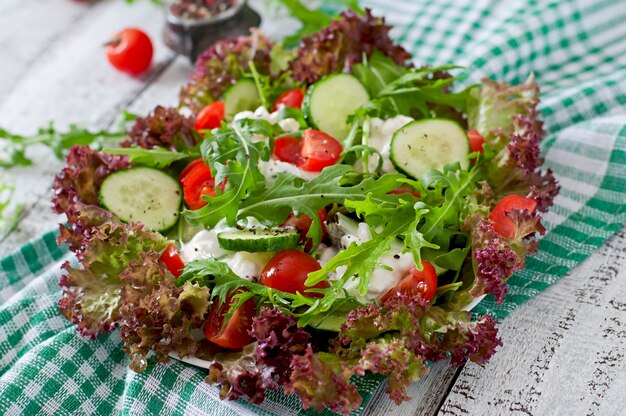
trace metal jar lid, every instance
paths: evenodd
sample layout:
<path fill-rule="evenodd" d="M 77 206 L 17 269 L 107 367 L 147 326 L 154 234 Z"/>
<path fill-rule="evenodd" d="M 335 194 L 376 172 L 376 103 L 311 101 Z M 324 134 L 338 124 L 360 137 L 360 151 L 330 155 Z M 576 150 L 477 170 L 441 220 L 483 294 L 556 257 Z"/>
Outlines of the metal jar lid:
<path fill-rule="evenodd" d="M 188 56 L 193 64 L 198 55 L 218 40 L 248 34 L 251 27 L 258 27 L 261 21 L 260 15 L 249 7 L 246 0 L 236 0 L 235 4 L 217 15 L 202 19 L 182 18 L 173 14 L 171 10 L 171 2 L 166 2 L 166 24 L 163 35 L 165 44 L 175 52 Z"/>

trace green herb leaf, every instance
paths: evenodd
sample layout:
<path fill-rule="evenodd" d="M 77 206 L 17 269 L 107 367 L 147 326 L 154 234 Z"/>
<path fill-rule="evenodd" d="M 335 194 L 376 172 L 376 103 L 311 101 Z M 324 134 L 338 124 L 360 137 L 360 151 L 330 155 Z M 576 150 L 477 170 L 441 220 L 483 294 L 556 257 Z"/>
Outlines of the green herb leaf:
<path fill-rule="evenodd" d="M 160 169 L 170 166 L 174 162 L 191 158 L 196 158 L 200 156 L 199 151 L 188 153 L 172 151 L 162 147 L 158 147 L 154 149 L 146 149 L 139 147 L 131 147 L 129 148 L 107 148 L 103 149 L 104 152 L 117 155 L 128 155 L 131 163 Z"/>

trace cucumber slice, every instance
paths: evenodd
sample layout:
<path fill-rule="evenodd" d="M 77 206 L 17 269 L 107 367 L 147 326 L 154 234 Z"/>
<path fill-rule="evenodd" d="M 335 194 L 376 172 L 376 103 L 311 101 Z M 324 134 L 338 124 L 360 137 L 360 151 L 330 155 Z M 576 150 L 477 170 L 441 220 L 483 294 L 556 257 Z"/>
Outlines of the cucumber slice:
<path fill-rule="evenodd" d="M 296 247 L 298 246 L 300 239 L 300 234 L 296 229 L 288 228 L 253 228 L 249 229 L 223 232 L 217 236 L 220 247 L 226 250 L 254 252 L 274 252 Z"/>
<path fill-rule="evenodd" d="M 254 110 L 261 104 L 259 94 L 254 81 L 247 79 L 242 79 L 236 83 L 225 92 L 224 97 L 224 101 L 226 116 L 227 120 L 232 120 L 235 115 L 243 111 Z"/>
<path fill-rule="evenodd" d="M 348 135 L 350 128 L 347 119 L 360 107 L 369 101 L 369 94 L 361 82 L 352 75 L 342 73 L 328 76 L 318 81 L 309 88 L 303 102 L 303 110 L 308 123 L 316 129 L 323 131 L 339 141 L 343 141 Z"/>
<path fill-rule="evenodd" d="M 137 167 L 112 173 L 102 183 L 99 194 L 100 204 L 125 222 L 141 222 L 150 230 L 163 232 L 175 225 L 179 218 L 182 195 L 181 189 L 177 181 L 165 173 L 159 170 L 145 167 Z"/>
<path fill-rule="evenodd" d="M 442 169 L 447 163 L 459 162 L 463 168 L 467 168 L 468 164 L 469 144 L 467 134 L 456 122 L 445 119 L 426 119 L 412 122 L 404 126 L 395 132 L 390 145 L 390 159 L 397 170 L 415 179 L 419 179 L 427 172 L 432 169 Z"/>

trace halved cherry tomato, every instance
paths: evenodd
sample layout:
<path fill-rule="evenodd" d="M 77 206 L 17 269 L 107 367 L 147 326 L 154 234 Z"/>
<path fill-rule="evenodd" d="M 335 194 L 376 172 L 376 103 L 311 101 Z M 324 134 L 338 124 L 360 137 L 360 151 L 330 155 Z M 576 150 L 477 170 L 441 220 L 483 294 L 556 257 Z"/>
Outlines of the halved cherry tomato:
<path fill-rule="evenodd" d="M 504 197 L 498 202 L 490 214 L 490 218 L 493 222 L 495 231 L 504 237 L 511 238 L 515 236 L 516 228 L 514 223 L 506 214 L 514 209 L 522 211 L 526 210 L 531 214 L 533 213 L 537 205 L 536 201 L 530 198 L 515 194 L 512 194 Z"/>
<path fill-rule="evenodd" d="M 417 296 L 421 297 L 424 301 L 429 302 L 435 296 L 437 288 L 437 275 L 433 266 L 427 261 L 423 260 L 422 262 L 423 270 L 420 271 L 413 267 L 408 274 L 393 288 L 386 293 L 381 299 L 383 303 L 393 296 L 399 293 L 406 295 Z"/>
<path fill-rule="evenodd" d="M 184 268 L 184 264 L 174 244 L 169 244 L 160 256 L 159 261 L 164 264 L 169 271 L 176 277 L 179 277 L 183 268 Z"/>
<path fill-rule="evenodd" d="M 303 296 L 314 297 L 318 294 L 305 292 L 306 289 L 315 288 L 325 288 L 329 287 L 328 281 L 322 281 L 311 287 L 304 285 L 309 273 L 322 269 L 320 265 L 311 255 L 295 249 L 288 249 L 277 253 L 267 264 L 261 273 L 260 280 L 263 285 L 286 292 L 294 294 L 299 291 Z"/>
<path fill-rule="evenodd" d="M 233 349 L 239 349 L 252 342 L 252 336 L 248 333 L 252 326 L 252 321 L 256 314 L 256 307 L 253 299 L 248 299 L 235 311 L 226 325 L 222 330 L 225 315 L 229 312 L 236 302 L 233 298 L 234 295 L 229 295 L 219 307 L 212 307 L 207 318 L 204 329 L 206 339 L 224 348 Z M 239 293 L 246 289 L 239 289 L 234 293 Z"/>
<path fill-rule="evenodd" d="M 206 201 L 202 199 L 202 195 L 216 196 L 215 185 L 215 181 L 212 176 L 210 168 L 204 164 L 203 160 L 199 159 L 190 163 L 190 165 L 182 171 L 179 180 L 183 188 L 184 199 L 186 204 L 192 209 L 198 209 L 206 205 Z M 223 181 L 218 186 L 223 192 L 225 185 Z"/>
<path fill-rule="evenodd" d="M 302 160 L 298 162 L 298 166 L 303 170 L 317 172 L 322 171 L 325 167 L 333 165 L 339 160 L 342 150 L 341 144 L 336 140 L 330 136 L 320 131 L 309 129 L 304 131 L 302 141 L 302 148 L 301 152 Z"/>
<path fill-rule="evenodd" d="M 417 198 L 419 198 L 422 196 L 416 191 L 407 189 L 399 188 L 388 192 L 388 194 L 399 194 L 410 193 Z"/>
<path fill-rule="evenodd" d="M 145 71 L 149 68 L 152 61 L 153 53 L 153 46 L 150 37 L 142 30 L 135 28 L 127 28 L 116 34 L 112 40 L 108 42 L 105 49 L 108 61 L 117 69 L 132 75 L 137 75 Z"/>
<path fill-rule="evenodd" d="M 470 130 L 467 132 L 469 143 L 471 153 L 477 152 L 484 153 L 484 148 L 483 148 L 485 140 L 481 134 L 476 130 Z"/>
<path fill-rule="evenodd" d="M 283 106 L 295 108 L 301 108 L 304 97 L 304 91 L 300 88 L 297 88 L 286 91 L 277 98 L 272 107 L 272 111 L 277 111 Z"/>
<path fill-rule="evenodd" d="M 278 160 L 292 164 L 296 164 L 301 158 L 302 140 L 294 137 L 282 137 L 276 139 L 274 143 L 274 155 Z"/>
<path fill-rule="evenodd" d="M 204 130 L 208 130 L 220 127 L 221 123 L 225 118 L 225 106 L 223 102 L 219 101 L 206 105 L 197 115 L 195 121 L 194 127 L 196 131 Z"/>
<path fill-rule="evenodd" d="M 183 179 L 193 168 L 199 164 L 203 164 L 204 163 L 202 158 L 198 158 L 191 162 L 183 169 L 179 175 L 179 181 Z"/>
<path fill-rule="evenodd" d="M 301 215 L 297 217 L 292 213 L 287 219 L 283 225 L 291 226 L 295 227 L 300 233 L 300 243 L 305 245 L 305 250 L 310 251 L 312 247 L 312 240 L 306 237 L 309 230 L 313 221 L 310 217 L 305 214 Z M 327 213 L 325 208 L 321 208 L 317 213 L 318 217 L 322 224 L 322 234 L 321 238 L 323 239 L 326 234 L 326 230 L 325 223 L 327 220 Z"/>

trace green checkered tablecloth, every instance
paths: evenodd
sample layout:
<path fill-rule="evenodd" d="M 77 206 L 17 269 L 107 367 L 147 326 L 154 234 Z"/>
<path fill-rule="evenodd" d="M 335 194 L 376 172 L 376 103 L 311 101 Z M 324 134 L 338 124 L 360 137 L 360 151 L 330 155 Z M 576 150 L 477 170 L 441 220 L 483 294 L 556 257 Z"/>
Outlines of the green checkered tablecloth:
<path fill-rule="evenodd" d="M 539 0 L 535 1 L 415 0 L 410 1 L 372 0 L 364 3 L 396 25 L 395 35 L 414 55 L 418 64 L 456 63 L 467 67 L 468 83 L 489 75 L 512 83 L 520 83 L 533 71 L 542 89 L 542 111 L 548 136 L 543 145 L 547 165 L 553 169 L 562 186 L 556 205 L 544 219 L 549 231 L 542 240 L 539 253 L 528 261 L 528 268 L 510 279 L 510 290 L 504 305 L 498 307 L 488 298 L 477 308 L 502 318 L 518 305 L 555 282 L 599 247 L 626 222 L 626 23 L 626 3 L 613 0 Z M 165 364 L 152 364 L 144 374 L 136 374 L 128 369 L 118 333 L 114 332 L 94 340 L 83 339 L 57 311 L 59 263 L 68 257 L 66 250 L 55 246 L 55 233 L 48 233 L 0 261 L 0 415 L 69 414 L 102 415 L 116 413 L 130 414 L 291 415 L 303 413 L 297 399 L 272 392 L 260 408 L 243 402 L 220 402 L 216 388 L 203 383 L 204 371 L 175 361 Z M 358 383 L 366 404 L 380 385 L 379 378 L 365 378 Z"/>

